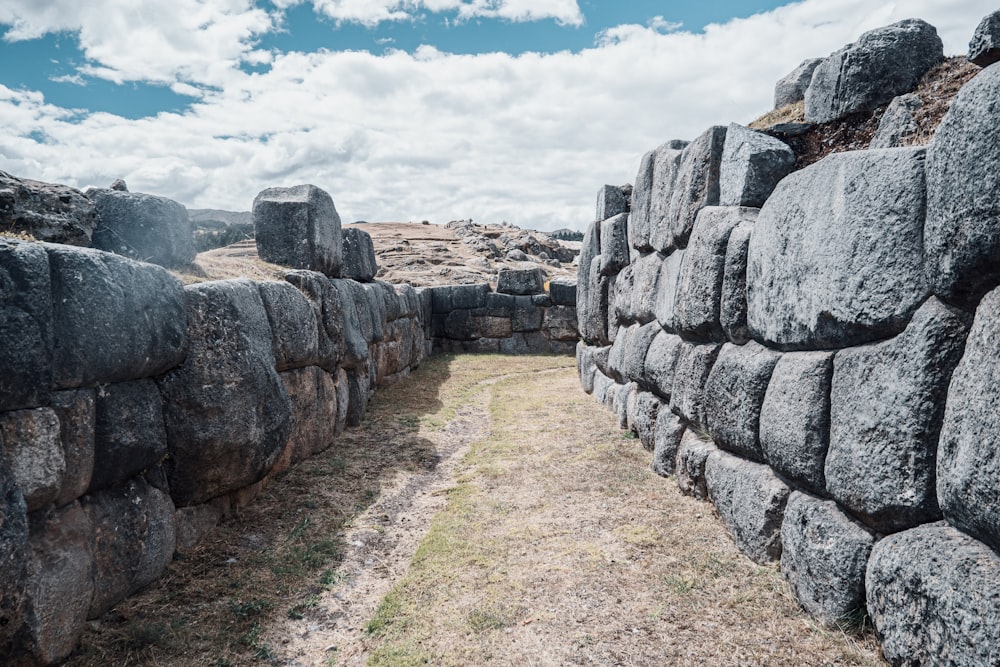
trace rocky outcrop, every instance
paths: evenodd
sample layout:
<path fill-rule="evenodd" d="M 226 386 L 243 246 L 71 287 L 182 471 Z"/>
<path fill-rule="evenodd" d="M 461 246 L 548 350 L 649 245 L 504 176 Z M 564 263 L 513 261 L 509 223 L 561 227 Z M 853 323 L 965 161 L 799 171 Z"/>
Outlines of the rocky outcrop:
<path fill-rule="evenodd" d="M 19 178 L 0 170 L 0 231 L 29 234 L 37 240 L 81 246 L 90 246 L 94 230 L 97 224 L 97 213 L 93 202 L 77 189 L 66 186 Z"/>

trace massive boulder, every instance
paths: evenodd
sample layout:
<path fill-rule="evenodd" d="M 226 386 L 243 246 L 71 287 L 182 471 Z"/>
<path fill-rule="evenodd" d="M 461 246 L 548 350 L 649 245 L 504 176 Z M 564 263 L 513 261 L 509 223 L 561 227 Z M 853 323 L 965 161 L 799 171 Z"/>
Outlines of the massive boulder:
<path fill-rule="evenodd" d="M 67 186 L 19 178 L 0 170 L 0 227 L 3 231 L 28 233 L 36 239 L 48 242 L 90 247 L 93 231 L 97 223 L 97 215 L 94 203 L 78 190 Z"/>
<path fill-rule="evenodd" d="M 957 667 L 974 667 L 996 664 L 1000 642 L 1000 558 L 993 550 L 951 527 L 941 524 L 930 524 L 890 536 L 876 543 L 872 551 L 866 575 L 867 607 L 886 658 L 892 665 L 918 665 L 945 664 Z"/>
<path fill-rule="evenodd" d="M 947 399 L 937 456 L 937 492 L 941 507 L 948 521 L 1000 551 L 1000 498 L 997 493 L 1000 483 L 1000 412 L 996 409 L 1000 402 L 1000 288 L 987 295 L 981 302 L 965 347 L 964 355 L 953 375 Z"/>
<path fill-rule="evenodd" d="M 260 257 L 266 261 L 293 268 L 317 271 L 331 277 L 340 277 L 343 264 L 343 241 L 340 217 L 329 194 L 313 185 L 300 185 L 286 188 L 268 188 L 258 194 L 253 203 L 253 215 L 256 243 Z"/>
<path fill-rule="evenodd" d="M 171 459 L 170 482 L 171 493 L 177 506 L 198 504 L 219 495 L 251 484 L 263 478 L 284 447 L 289 434 L 290 399 L 276 372 L 268 319 L 256 285 L 247 279 L 200 283 L 186 288 L 189 349 L 184 363 L 161 378 L 159 382 L 164 398 L 164 411 Z"/>
<path fill-rule="evenodd" d="M 826 487 L 832 497 L 877 530 L 886 534 L 940 518 L 935 489 L 935 458 L 949 380 L 962 355 L 967 330 L 966 317 L 932 298 L 918 310 L 904 333 L 881 343 L 839 351 L 835 356 L 831 391 L 830 442 L 825 465 Z"/>
<path fill-rule="evenodd" d="M 823 123 L 835 120 L 856 112 L 867 111 L 887 102 L 899 94 L 913 90 L 920 79 L 929 69 L 944 59 L 943 44 L 934 27 L 919 19 L 909 19 L 864 33 L 857 41 L 835 52 L 817 66 L 805 94 L 805 120 L 812 123 Z"/>
<path fill-rule="evenodd" d="M 802 101 L 811 82 L 815 69 L 823 62 L 823 58 L 812 58 L 804 61 L 788 74 L 783 77 L 776 83 L 774 93 L 774 108 L 777 109 L 787 105 Z"/>
<path fill-rule="evenodd" d="M 796 159 L 795 154 L 787 144 L 773 137 L 735 123 L 728 125 L 720 167 L 720 194 L 719 205 L 724 206 L 760 207 L 770 195 L 779 181 L 792 171 Z"/>
<path fill-rule="evenodd" d="M 972 311 L 981 296 L 1000 283 L 1000 123 L 996 123 L 996 109 L 1000 101 L 1000 67 L 990 66 L 962 87 L 936 132 L 927 156 L 927 213 L 924 234 L 926 246 L 927 277 L 935 293 L 944 300 Z"/>
<path fill-rule="evenodd" d="M 378 270 L 373 242 L 369 233 L 354 227 L 343 227 L 342 231 L 343 241 L 343 265 L 341 273 L 343 277 L 363 282 L 369 282 L 373 280 Z"/>
<path fill-rule="evenodd" d="M 986 67 L 1000 60 L 1000 11 L 996 11 L 985 17 L 978 26 L 969 45 L 968 60 L 981 67 Z"/>
<path fill-rule="evenodd" d="M 134 261 L 107 252 L 59 245 L 46 245 L 51 275 L 54 334 L 53 369 L 55 387 L 74 388 L 156 376 L 179 364 L 184 358 L 187 343 L 184 292 L 181 282 L 161 267 Z"/>
<path fill-rule="evenodd" d="M 39 244 L 0 238 L 0 339 L 5 342 L 0 348 L 0 411 L 42 406 L 48 403 L 52 383 L 53 327 L 52 299 L 48 255 Z"/>
<path fill-rule="evenodd" d="M 719 205 L 720 189 L 720 168 L 727 127 L 715 126 L 708 129 L 683 149 L 673 184 L 666 221 L 671 247 L 684 248 L 687 243 L 695 224 L 696 217 L 703 207 Z M 656 248 L 665 252 L 670 249 L 661 244 Z"/>
<path fill-rule="evenodd" d="M 188 264 L 194 260 L 195 251 L 192 225 L 185 207 L 175 201 L 159 196 L 107 189 L 87 190 L 87 195 L 94 201 L 98 216 L 98 223 L 93 235 L 93 247 L 122 255 L 133 259 L 169 267 Z"/>
<path fill-rule="evenodd" d="M 747 281 L 748 323 L 752 337 L 783 350 L 841 348 L 891 336 L 901 331 L 929 291 L 923 272 L 923 224 L 925 209 L 924 148 L 902 148 L 834 154 L 783 179 L 760 211 L 751 234 L 748 252 Z"/>

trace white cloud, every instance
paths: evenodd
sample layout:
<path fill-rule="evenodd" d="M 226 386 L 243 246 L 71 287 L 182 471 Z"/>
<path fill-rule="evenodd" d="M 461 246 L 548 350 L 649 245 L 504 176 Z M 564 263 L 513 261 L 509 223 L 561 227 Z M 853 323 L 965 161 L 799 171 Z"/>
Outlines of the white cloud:
<path fill-rule="evenodd" d="M 710 125 L 749 121 L 770 109 L 774 82 L 806 57 L 825 56 L 870 28 L 917 15 L 939 27 L 949 53 L 963 52 L 979 19 L 994 9 L 991 0 L 912 0 L 906 3 L 866 0 L 807 0 L 764 14 L 709 27 L 702 33 L 667 31 L 657 22 L 615 28 L 593 48 L 578 53 L 453 55 L 426 46 L 413 53 L 318 52 L 270 55 L 270 71 L 250 75 L 233 68 L 218 71 L 219 87 L 206 90 L 189 111 L 132 121 L 105 114 L 80 115 L 45 103 L 40 94 L 0 89 L 0 169 L 27 177 L 78 185 L 105 185 L 122 176 L 133 190 L 166 195 L 191 206 L 247 210 L 258 190 L 271 186 L 310 182 L 331 192 L 344 219 L 446 221 L 470 216 L 479 221 L 508 221 L 541 228 L 582 227 L 593 215 L 593 198 L 601 184 L 632 181 L 642 153 L 670 138 L 692 138 Z M 231 44 L 216 47 L 224 52 L 243 53 Z M 236 30 L 231 42 L 247 48 Z"/>
<path fill-rule="evenodd" d="M 436 13 L 457 11 L 459 20 L 482 18 L 494 18 L 517 22 L 538 21 L 552 19 L 563 25 L 583 25 L 583 16 L 576 0 L 311 0 L 314 9 L 319 13 L 340 22 L 351 22 L 373 27 L 383 22 L 415 20 L 424 12 Z M 281 8 L 301 4 L 304 0 L 280 0 L 275 4 Z"/>

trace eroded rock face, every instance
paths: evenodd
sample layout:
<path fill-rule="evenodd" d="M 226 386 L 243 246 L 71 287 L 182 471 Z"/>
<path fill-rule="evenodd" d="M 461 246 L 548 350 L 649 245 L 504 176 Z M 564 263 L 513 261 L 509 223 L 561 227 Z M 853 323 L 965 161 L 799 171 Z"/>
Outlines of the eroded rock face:
<path fill-rule="evenodd" d="M 0 351 L 0 410 L 40 407 L 48 402 L 52 382 L 53 326 L 52 299 L 48 256 L 43 247 L 38 244 L 0 238 L 0 340 L 4 341 Z"/>
<path fill-rule="evenodd" d="M 1000 643 L 1000 558 L 993 550 L 949 526 L 942 523 L 922 526 L 881 539 L 873 548 L 866 575 L 867 606 L 886 658 L 894 665 L 944 664 L 966 667 L 995 664 Z"/>
<path fill-rule="evenodd" d="M 186 209 L 181 204 L 163 197 L 110 189 L 88 190 L 87 195 L 94 201 L 98 216 L 98 223 L 93 235 L 93 247 L 141 261 L 171 267 L 188 264 L 194 260 L 195 254 L 193 228 Z"/>
<path fill-rule="evenodd" d="M 781 530 L 781 570 L 790 583 L 799 602 L 805 610 L 831 626 L 850 620 L 865 603 L 865 590 L 864 586 L 866 567 L 875 538 L 873 534 L 841 511 L 833 501 L 825 500 L 800 492 L 793 492 L 788 498 Z"/>
<path fill-rule="evenodd" d="M 817 66 L 823 62 L 823 58 L 812 58 L 802 62 L 791 72 L 778 81 L 775 86 L 774 97 L 774 108 L 777 109 L 803 100 L 807 89 L 812 80 L 813 74 Z"/>
<path fill-rule="evenodd" d="M 748 326 L 754 339 L 784 350 L 843 348 L 891 336 L 903 330 L 911 315 L 930 292 L 923 271 L 923 231 L 925 207 L 924 148 L 907 148 L 836 153 L 783 179 L 760 211 L 750 237 L 747 265 Z"/>
<path fill-rule="evenodd" d="M 986 67 L 1000 60 L 1000 11 L 996 11 L 985 17 L 978 26 L 969 45 L 968 60 L 981 67 Z"/>
<path fill-rule="evenodd" d="M 959 91 L 936 133 L 927 156 L 927 213 L 924 234 L 926 246 L 927 278 L 935 293 L 944 300 L 972 311 L 985 293 L 1000 283 L 1000 146 L 1000 130 L 995 111 L 1000 101 L 1000 68 L 991 66 L 978 74 Z"/>
<path fill-rule="evenodd" d="M 967 329 L 967 317 L 932 298 L 918 310 L 908 328 L 896 338 L 881 343 L 839 351 L 835 356 L 831 392 L 830 443 L 825 465 L 826 487 L 832 497 L 878 531 L 893 532 L 941 518 L 935 491 L 935 458 L 949 380 L 962 354 Z"/>
<path fill-rule="evenodd" d="M 822 123 L 832 121 L 852 113 L 870 110 L 900 94 L 914 89 L 923 74 L 944 58 L 942 42 L 934 27 L 919 19 L 909 19 L 864 33 L 857 41 L 838 50 L 817 66 L 805 94 L 805 117 L 807 122 Z"/>
<path fill-rule="evenodd" d="M 66 186 L 19 178 L 0 170 L 0 230 L 15 232 L 25 232 L 42 241 L 80 246 L 90 246 L 93 232 L 97 222 L 97 213 L 93 202 L 77 189 Z"/>
<path fill-rule="evenodd" d="M 313 185 L 300 185 L 287 188 L 269 188 L 258 194 L 253 203 L 253 215 L 256 243 L 260 257 L 266 261 L 293 268 L 317 271 L 331 277 L 340 277 L 343 265 L 343 241 L 340 217 L 329 194 Z"/>

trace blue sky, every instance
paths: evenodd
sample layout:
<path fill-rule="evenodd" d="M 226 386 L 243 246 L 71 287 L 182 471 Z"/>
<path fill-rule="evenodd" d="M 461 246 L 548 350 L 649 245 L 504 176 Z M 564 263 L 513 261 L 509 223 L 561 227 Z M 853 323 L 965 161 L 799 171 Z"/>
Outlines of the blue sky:
<path fill-rule="evenodd" d="M 0 9 L 0 123 L 0 168 L 16 175 L 84 187 L 126 178 L 131 189 L 169 196 L 189 206 L 247 210 L 259 189 L 309 181 L 331 192 L 344 219 L 446 221 L 463 217 L 543 228 L 582 227 L 592 218 L 593 196 L 602 184 L 631 182 L 642 153 L 671 138 L 691 138 L 712 124 L 748 121 L 769 110 L 774 81 L 807 57 L 825 56 L 869 29 L 915 15 L 936 25 L 949 53 L 962 53 L 978 21 L 995 8 L 990 0 L 734 0 L 713 2 L 568 0 L 143 0 L 3 0 Z"/>

